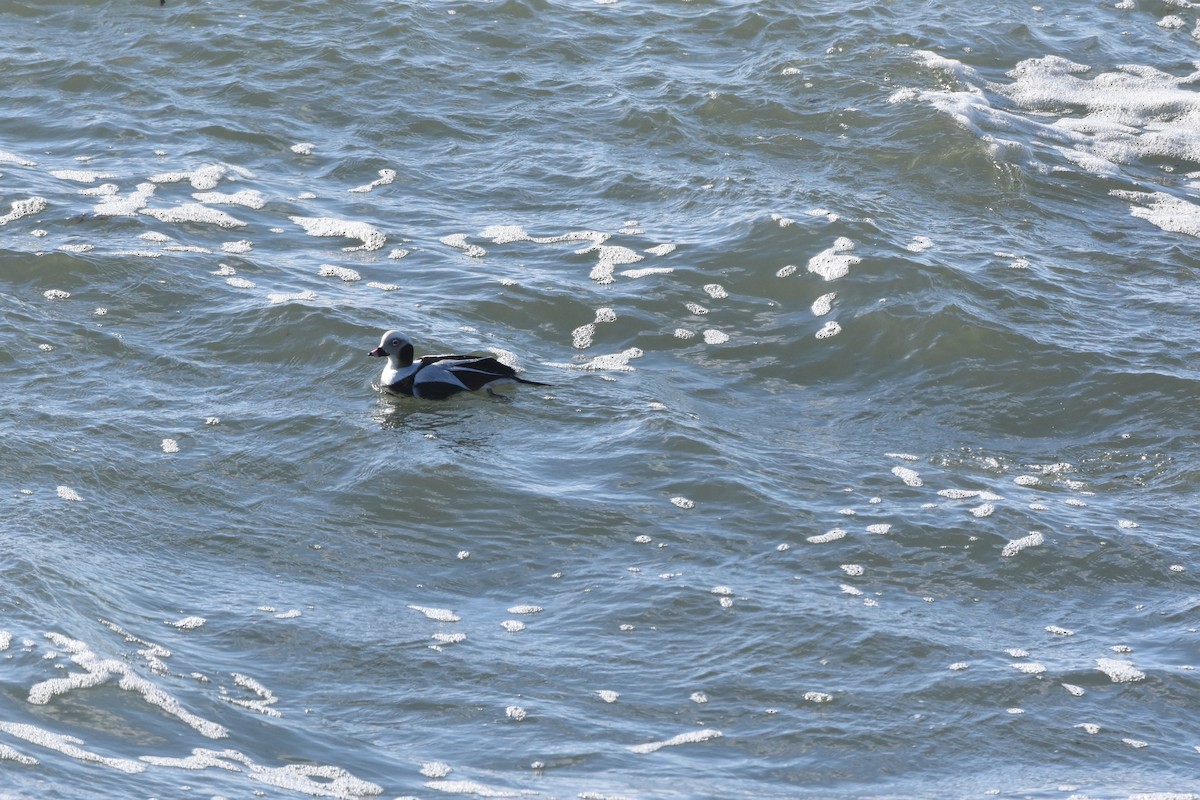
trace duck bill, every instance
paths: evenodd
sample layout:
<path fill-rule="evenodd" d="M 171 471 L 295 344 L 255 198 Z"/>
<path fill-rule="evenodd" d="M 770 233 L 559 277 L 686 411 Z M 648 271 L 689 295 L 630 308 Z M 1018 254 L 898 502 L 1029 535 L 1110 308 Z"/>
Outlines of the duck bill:
<path fill-rule="evenodd" d="M 368 356 L 373 357 L 383 357 L 387 355 L 381 346 L 369 351 Z"/>

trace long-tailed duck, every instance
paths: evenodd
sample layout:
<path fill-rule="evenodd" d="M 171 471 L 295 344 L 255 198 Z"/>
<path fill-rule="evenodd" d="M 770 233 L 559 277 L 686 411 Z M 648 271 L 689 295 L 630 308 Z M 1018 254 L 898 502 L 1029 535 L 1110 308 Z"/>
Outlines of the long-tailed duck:
<path fill-rule="evenodd" d="M 444 399 L 463 391 L 473 391 L 486 388 L 495 383 L 518 383 L 539 386 L 550 385 L 517 377 L 514 369 L 490 357 L 463 355 L 428 355 L 415 360 L 413 344 L 406 336 L 394 329 L 383 333 L 379 346 L 367 353 L 373 357 L 387 357 L 388 361 L 380 376 L 380 387 L 394 393 L 428 399 Z"/>

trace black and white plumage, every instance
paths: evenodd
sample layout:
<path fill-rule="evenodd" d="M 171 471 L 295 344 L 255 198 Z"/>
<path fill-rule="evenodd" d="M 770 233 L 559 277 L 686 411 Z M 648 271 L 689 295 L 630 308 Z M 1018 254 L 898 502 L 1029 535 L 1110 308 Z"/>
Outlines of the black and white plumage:
<path fill-rule="evenodd" d="M 465 355 L 430 355 L 415 359 L 413 344 L 406 336 L 394 329 L 383 333 L 379 346 L 367 354 L 373 357 L 387 357 L 388 361 L 380 376 L 381 387 L 394 393 L 428 399 L 444 399 L 460 392 L 479 390 L 498 383 L 519 383 L 538 386 L 550 385 L 517 377 L 514 369 L 492 357 Z"/>

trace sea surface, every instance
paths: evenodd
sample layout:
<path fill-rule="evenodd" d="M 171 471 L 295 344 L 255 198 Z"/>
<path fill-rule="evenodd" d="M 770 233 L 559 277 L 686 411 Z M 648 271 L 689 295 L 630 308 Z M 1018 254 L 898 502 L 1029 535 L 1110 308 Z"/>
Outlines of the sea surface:
<path fill-rule="evenodd" d="M 0 798 L 1068 798 L 1200 799 L 1200 9 L 1185 1 L 796 3 L 738 0 L 288 0 L 0 0 Z M 381 395 L 373 349 L 388 328 L 403 330 L 422 353 L 489 352 L 540 383 L 434 402 Z"/>

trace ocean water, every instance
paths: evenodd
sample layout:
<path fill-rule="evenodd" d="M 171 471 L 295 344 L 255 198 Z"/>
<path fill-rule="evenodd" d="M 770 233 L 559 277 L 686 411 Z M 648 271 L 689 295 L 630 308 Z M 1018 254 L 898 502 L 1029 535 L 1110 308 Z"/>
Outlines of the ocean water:
<path fill-rule="evenodd" d="M 1200 13 L 1187 2 L 1024 3 L 856 2 L 833 7 L 728 0 L 435 2 L 0 0 L 0 431 L 0 797 L 273 798 L 1200 798 L 1200 498 L 1200 368 Z M 434 402 L 381 396 L 371 348 L 394 326 L 426 352 L 490 352 L 547 386 Z"/>

